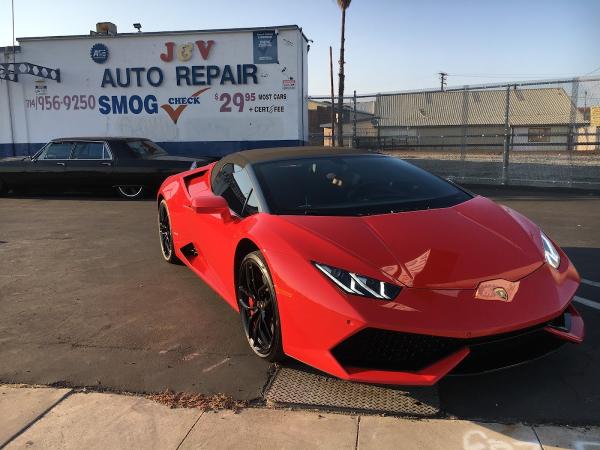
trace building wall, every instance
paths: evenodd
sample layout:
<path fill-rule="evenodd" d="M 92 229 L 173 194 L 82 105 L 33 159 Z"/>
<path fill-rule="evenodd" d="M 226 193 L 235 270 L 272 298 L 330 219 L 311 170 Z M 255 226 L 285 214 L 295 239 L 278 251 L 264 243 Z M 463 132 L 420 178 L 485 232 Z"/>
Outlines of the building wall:
<path fill-rule="evenodd" d="M 271 64 L 255 58 L 260 55 L 254 30 L 234 30 L 222 32 L 138 33 L 110 36 L 87 36 L 47 39 L 20 40 L 21 52 L 16 59 L 61 70 L 61 82 L 20 74 L 18 82 L 0 81 L 0 156 L 16 153 L 31 154 L 41 144 L 53 138 L 69 136 L 143 136 L 164 144 L 174 154 L 222 154 L 245 148 L 301 144 L 308 139 L 307 92 L 306 78 L 307 66 L 306 42 L 298 28 L 259 30 L 272 32 L 278 50 Z M 101 44 L 108 48 L 108 59 L 102 63 L 95 62 L 90 55 L 94 44 Z M 174 46 L 173 56 L 169 59 L 168 50 L 171 41 Z M 221 78 L 227 67 L 231 70 L 231 77 Z M 220 75 L 208 79 L 209 70 Z M 154 77 L 149 80 L 147 75 L 152 67 Z M 12 128 L 8 118 L 12 114 Z"/>
<path fill-rule="evenodd" d="M 567 151 L 568 138 L 566 135 L 569 130 L 569 126 L 553 126 L 535 125 L 537 126 L 517 127 L 513 127 L 513 131 L 514 135 L 513 140 L 513 145 L 512 149 L 516 151 L 537 151 L 542 150 L 547 151 L 551 150 L 562 151 Z M 530 142 L 528 137 L 530 128 L 542 128 L 550 130 L 550 135 L 547 142 L 541 142 L 537 144 L 533 142 Z"/>
<path fill-rule="evenodd" d="M 577 132 L 581 134 L 577 138 L 577 144 L 576 149 L 579 151 L 585 151 L 600 150 L 600 127 L 592 126 L 579 127 Z"/>

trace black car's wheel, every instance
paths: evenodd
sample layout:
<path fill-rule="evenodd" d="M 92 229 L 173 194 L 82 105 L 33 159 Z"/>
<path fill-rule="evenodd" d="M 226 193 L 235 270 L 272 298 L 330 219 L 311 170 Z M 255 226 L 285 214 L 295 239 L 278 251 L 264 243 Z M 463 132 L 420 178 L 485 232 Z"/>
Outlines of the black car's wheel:
<path fill-rule="evenodd" d="M 142 198 L 144 195 L 144 187 L 140 185 L 125 185 L 121 186 L 117 186 L 117 191 L 121 197 L 130 200 L 136 200 Z"/>
<path fill-rule="evenodd" d="M 5 182 L 1 179 L 0 180 L 0 195 L 6 194 L 8 191 L 8 187 Z"/>
<path fill-rule="evenodd" d="M 158 220 L 159 236 L 162 255 L 166 261 L 172 264 L 176 264 L 180 262 L 179 258 L 175 254 L 170 223 L 170 219 L 166 202 L 163 199 L 160 203 L 158 213 Z"/>
<path fill-rule="evenodd" d="M 277 302 L 274 287 L 265 259 L 259 251 L 247 254 L 240 264 L 238 278 L 237 296 L 241 319 L 244 331 L 251 348 L 258 356 L 272 362 L 281 360 L 284 356 L 282 345 L 280 322 Z"/>

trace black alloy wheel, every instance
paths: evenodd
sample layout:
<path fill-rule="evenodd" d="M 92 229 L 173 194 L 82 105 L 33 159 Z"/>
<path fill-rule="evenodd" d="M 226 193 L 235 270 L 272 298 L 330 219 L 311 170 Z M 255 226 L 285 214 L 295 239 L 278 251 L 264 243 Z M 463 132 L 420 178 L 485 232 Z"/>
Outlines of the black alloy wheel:
<path fill-rule="evenodd" d="M 179 258 L 175 255 L 171 230 L 170 223 L 170 219 L 166 202 L 167 201 L 163 200 L 159 204 L 158 219 L 159 236 L 162 255 L 167 262 L 174 264 L 179 263 Z"/>
<path fill-rule="evenodd" d="M 141 199 L 144 195 L 144 187 L 140 185 L 126 185 L 122 186 L 117 186 L 117 191 L 121 197 L 130 200 L 136 200 Z"/>
<path fill-rule="evenodd" d="M 239 309 L 244 332 L 251 347 L 255 354 L 269 361 L 274 362 L 281 360 L 284 356 L 282 344 L 279 315 L 274 286 L 265 260 L 259 250 L 246 255 L 239 267 L 237 294 Z"/>

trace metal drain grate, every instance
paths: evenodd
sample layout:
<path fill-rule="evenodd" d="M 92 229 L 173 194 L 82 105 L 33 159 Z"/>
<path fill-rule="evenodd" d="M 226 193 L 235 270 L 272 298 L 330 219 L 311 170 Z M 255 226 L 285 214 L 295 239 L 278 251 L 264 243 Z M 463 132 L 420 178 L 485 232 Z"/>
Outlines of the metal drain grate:
<path fill-rule="evenodd" d="M 350 382 L 330 377 L 326 375 L 313 373 L 303 370 L 288 368 L 280 368 L 276 373 L 265 395 L 266 400 L 279 404 L 322 407 L 326 409 L 341 409 L 362 412 L 381 413 L 417 417 L 431 417 L 439 414 L 439 400 L 436 387 L 404 388 L 400 389 Z"/>

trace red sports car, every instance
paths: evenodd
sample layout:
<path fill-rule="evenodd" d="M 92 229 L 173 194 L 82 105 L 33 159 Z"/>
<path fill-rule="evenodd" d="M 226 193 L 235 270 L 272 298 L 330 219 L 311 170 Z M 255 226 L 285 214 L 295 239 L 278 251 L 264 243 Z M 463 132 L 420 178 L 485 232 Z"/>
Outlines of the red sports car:
<path fill-rule="evenodd" d="M 515 211 L 467 191 L 395 157 L 366 152 L 305 147 L 241 151 L 227 156 L 218 162 L 172 176 L 163 183 L 158 196 L 159 235 L 163 256 L 170 263 L 182 261 L 240 313 L 243 330 L 254 353 L 272 362 L 288 356 L 340 378 L 381 384 L 430 385 L 449 373 L 474 373 L 510 366 L 544 355 L 565 342 L 581 343 L 584 332 L 583 320 L 571 303 L 579 284 L 579 275 L 565 253 L 531 221 Z"/>

